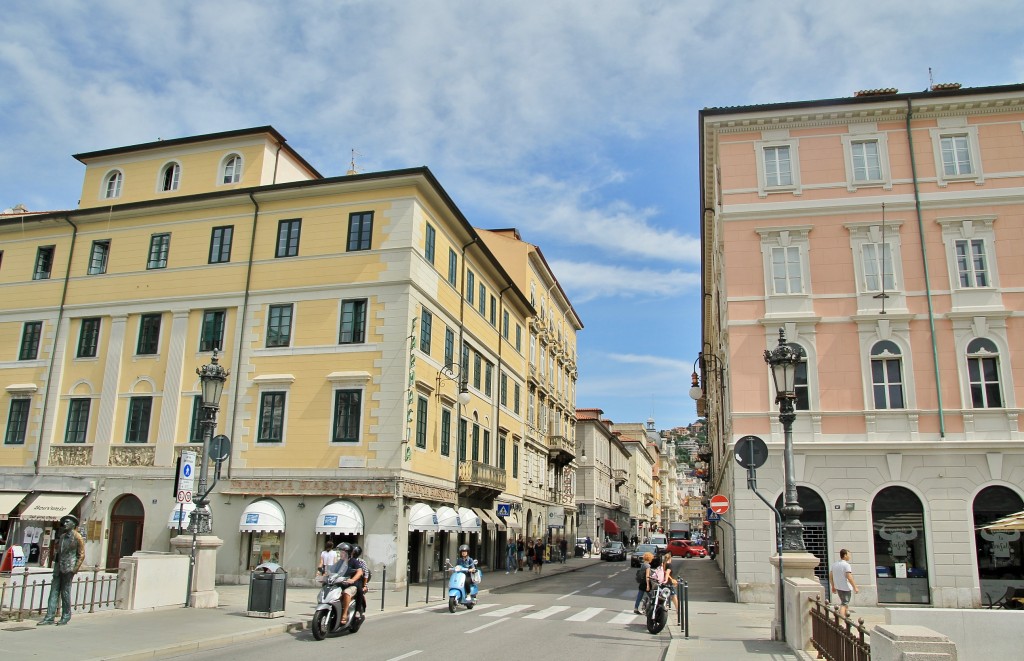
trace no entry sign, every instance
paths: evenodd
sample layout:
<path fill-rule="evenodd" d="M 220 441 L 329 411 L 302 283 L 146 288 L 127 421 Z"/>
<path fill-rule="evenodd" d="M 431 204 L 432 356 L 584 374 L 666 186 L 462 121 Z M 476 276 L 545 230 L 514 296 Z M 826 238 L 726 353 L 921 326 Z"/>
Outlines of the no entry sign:
<path fill-rule="evenodd" d="M 728 498 L 723 495 L 715 495 L 710 499 L 709 508 L 716 514 L 720 515 L 728 512 L 730 505 Z"/>

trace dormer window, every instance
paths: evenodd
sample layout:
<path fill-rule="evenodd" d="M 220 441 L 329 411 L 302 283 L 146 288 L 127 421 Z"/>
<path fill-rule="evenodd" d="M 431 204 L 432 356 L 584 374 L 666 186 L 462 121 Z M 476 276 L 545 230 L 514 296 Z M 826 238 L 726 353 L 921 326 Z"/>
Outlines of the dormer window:
<path fill-rule="evenodd" d="M 123 180 L 123 173 L 118 170 L 114 170 L 107 175 L 104 180 L 103 195 L 104 199 L 112 199 L 120 197 Z"/>
<path fill-rule="evenodd" d="M 242 157 L 236 154 L 231 154 L 224 162 L 221 184 L 234 184 L 240 182 L 242 171 Z"/>
<path fill-rule="evenodd" d="M 160 190 L 166 192 L 178 190 L 181 169 L 179 163 L 173 162 L 167 164 L 162 170 L 159 184 Z"/>

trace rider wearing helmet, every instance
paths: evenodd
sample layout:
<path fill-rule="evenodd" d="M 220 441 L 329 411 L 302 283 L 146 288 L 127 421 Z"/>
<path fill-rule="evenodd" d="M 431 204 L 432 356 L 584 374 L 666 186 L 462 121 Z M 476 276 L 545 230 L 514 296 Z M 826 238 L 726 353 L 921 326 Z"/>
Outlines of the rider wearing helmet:
<path fill-rule="evenodd" d="M 470 597 L 470 591 L 474 582 L 473 578 L 475 574 L 476 561 L 469 556 L 469 546 L 465 544 L 458 547 L 459 556 L 456 565 L 467 569 L 465 574 L 466 578 L 465 587 L 465 593 L 468 600 Z"/>
<path fill-rule="evenodd" d="M 336 572 L 343 572 L 344 577 L 342 598 L 341 625 L 346 625 L 348 621 L 348 609 L 352 599 L 362 587 L 363 569 L 351 558 L 353 553 L 353 546 L 343 542 L 338 547 L 340 559 L 336 567 Z"/>
<path fill-rule="evenodd" d="M 358 544 L 354 544 L 351 549 L 351 559 L 350 564 L 362 571 L 361 583 L 360 587 L 357 591 L 357 595 L 361 601 L 361 605 L 365 608 L 365 598 L 363 595 L 368 589 L 369 565 L 361 558 L 362 550 Z"/>

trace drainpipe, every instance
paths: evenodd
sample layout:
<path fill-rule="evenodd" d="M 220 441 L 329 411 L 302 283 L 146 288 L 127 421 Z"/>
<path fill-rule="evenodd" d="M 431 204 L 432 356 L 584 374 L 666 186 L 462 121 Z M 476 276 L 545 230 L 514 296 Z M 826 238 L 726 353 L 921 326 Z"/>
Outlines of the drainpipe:
<path fill-rule="evenodd" d="M 237 335 L 239 339 L 235 358 L 236 376 L 233 380 L 232 411 L 230 430 L 230 438 L 235 438 L 235 432 L 238 418 L 237 409 L 239 403 L 240 379 L 238 368 L 242 363 L 243 339 L 245 335 L 245 325 L 249 304 L 257 224 L 260 207 L 251 191 L 249 197 L 254 207 L 251 228 L 250 250 L 248 260 L 245 286 L 242 309 L 239 322 L 239 329 Z M 228 479 L 231 479 L 234 451 L 228 457 Z"/>
<path fill-rule="evenodd" d="M 73 229 L 72 237 L 57 318 L 54 335 L 54 342 L 51 348 L 45 388 L 44 388 L 41 414 L 40 431 L 33 468 L 35 477 L 40 474 L 40 462 L 43 444 L 43 433 L 48 407 L 48 403 L 56 357 L 56 345 L 59 340 L 61 323 L 63 318 L 69 284 L 71 265 L 75 248 L 78 228 L 66 215 L 64 219 Z"/>
<path fill-rule="evenodd" d="M 278 170 L 278 166 L 279 154 L 284 144 L 279 143 L 276 150 L 274 160 L 274 165 L 272 181 L 272 185 L 277 183 L 276 181 Z"/>
<path fill-rule="evenodd" d="M 944 409 L 943 404 L 938 353 L 936 335 L 932 294 L 930 286 L 930 280 L 927 251 L 925 240 L 918 178 L 917 174 L 911 123 L 912 119 L 912 106 L 911 99 L 907 98 L 906 126 L 910 155 L 915 202 L 915 208 L 919 234 L 922 262 L 924 270 L 924 275 L 932 353 L 940 431 L 940 440 L 945 438 Z"/>
<path fill-rule="evenodd" d="M 463 364 L 464 313 L 466 297 L 466 250 L 479 241 L 479 237 L 475 237 L 461 248 L 462 259 L 460 285 L 458 359 L 460 367 L 458 385 L 460 394 L 463 381 L 467 381 L 466 372 L 469 366 Z M 462 403 L 456 399 L 456 447 L 454 453 L 454 483 L 455 491 L 454 495 L 455 509 L 458 510 L 459 492 L 459 476 L 460 460 L 459 455 L 461 439 L 460 435 L 462 427 Z M 468 424 L 466 442 L 468 446 Z"/>

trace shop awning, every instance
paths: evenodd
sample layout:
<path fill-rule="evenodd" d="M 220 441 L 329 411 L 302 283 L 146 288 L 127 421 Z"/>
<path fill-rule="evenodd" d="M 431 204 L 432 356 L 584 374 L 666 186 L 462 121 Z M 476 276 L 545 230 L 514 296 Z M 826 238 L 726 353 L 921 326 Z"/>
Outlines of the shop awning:
<path fill-rule="evenodd" d="M 984 526 L 983 528 L 990 531 L 1007 531 L 1024 530 L 1024 511 L 1006 516 Z"/>
<path fill-rule="evenodd" d="M 191 512 L 195 509 L 195 505 L 191 501 L 186 503 L 178 503 L 173 508 L 168 523 L 168 528 L 176 530 L 179 526 L 179 516 L 181 523 L 181 528 L 184 529 L 188 527 Z"/>
<path fill-rule="evenodd" d="M 363 534 L 363 519 L 360 509 L 353 503 L 346 500 L 338 500 L 327 504 L 318 515 L 316 525 L 316 534 L 352 534 L 359 535 Z"/>
<path fill-rule="evenodd" d="M 498 530 L 505 530 L 506 527 L 503 521 L 497 517 L 490 511 L 479 508 L 472 508 L 473 512 L 479 517 L 482 523 L 488 527 L 495 528 Z"/>
<path fill-rule="evenodd" d="M 462 532 L 462 525 L 457 512 L 452 507 L 442 506 L 436 511 L 437 519 L 438 531 L 458 532 Z"/>
<path fill-rule="evenodd" d="M 27 492 L 0 492 L 0 520 L 4 520 L 8 519 L 9 513 L 14 510 L 27 494 Z"/>
<path fill-rule="evenodd" d="M 512 512 L 510 516 L 504 518 L 503 520 L 505 524 L 509 529 L 514 530 L 522 530 L 522 525 L 519 519 L 518 513 Z"/>
<path fill-rule="evenodd" d="M 612 535 L 616 535 L 620 534 L 620 529 L 618 525 L 613 520 L 609 519 L 605 519 L 604 524 L 604 528 L 605 532 Z"/>
<path fill-rule="evenodd" d="M 21 520 L 29 520 L 58 521 L 73 510 L 84 497 L 84 494 L 76 493 L 43 493 L 36 496 L 35 498 L 21 515 Z"/>
<path fill-rule="evenodd" d="M 434 532 L 438 530 L 438 520 L 435 512 L 430 506 L 423 503 L 414 503 L 410 509 L 409 518 L 409 531 L 415 531 Z"/>
<path fill-rule="evenodd" d="M 461 506 L 458 511 L 459 518 L 461 522 L 461 531 L 471 533 L 475 532 L 477 533 L 481 532 L 482 524 L 481 517 L 473 510 Z"/>
<path fill-rule="evenodd" d="M 285 532 L 285 518 L 283 510 L 279 504 L 271 500 L 259 500 L 247 505 L 240 518 L 240 532 Z"/>

